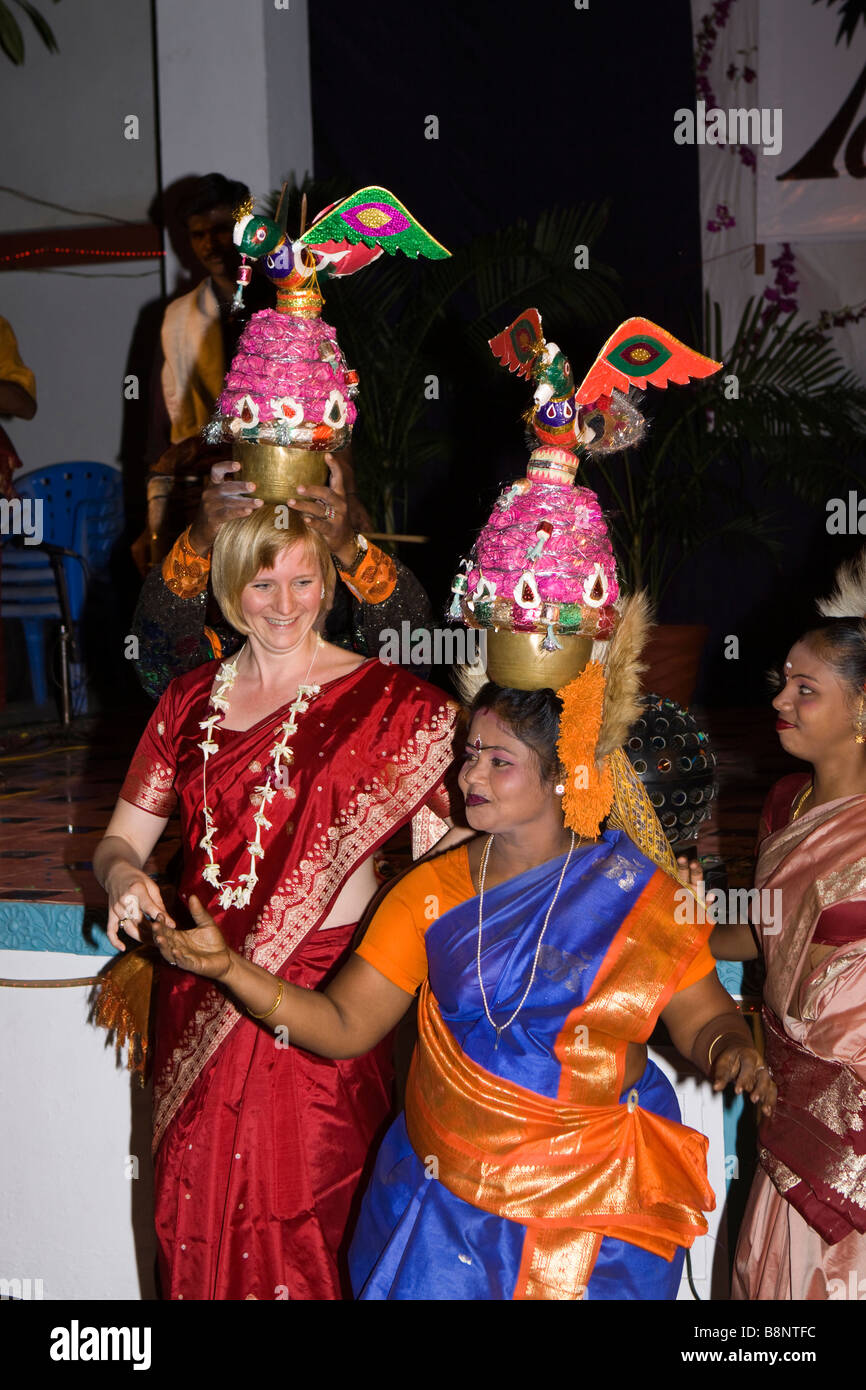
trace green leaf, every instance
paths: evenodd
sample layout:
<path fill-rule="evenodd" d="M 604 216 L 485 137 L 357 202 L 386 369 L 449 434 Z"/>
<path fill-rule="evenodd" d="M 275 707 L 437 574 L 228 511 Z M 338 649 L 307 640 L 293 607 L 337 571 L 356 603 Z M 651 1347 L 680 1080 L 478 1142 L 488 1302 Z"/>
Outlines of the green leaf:
<path fill-rule="evenodd" d="M 0 46 L 14 64 L 19 65 L 23 63 L 25 51 L 23 37 L 19 26 L 5 3 L 0 0 Z"/>
<path fill-rule="evenodd" d="M 14 0 L 17 5 L 28 15 L 45 47 L 51 52 L 58 52 L 59 48 L 53 31 L 47 21 L 37 8 L 28 0 Z"/>
<path fill-rule="evenodd" d="M 598 469 L 610 494 L 619 497 L 620 512 L 615 532 L 627 575 L 639 575 L 659 597 L 686 556 L 721 534 L 732 541 L 751 540 L 777 554 L 783 532 L 782 519 L 759 513 L 741 495 L 750 475 L 757 473 L 761 487 L 791 494 L 813 504 L 823 505 L 829 488 L 843 490 L 861 479 L 854 462 L 866 435 L 866 390 L 840 359 L 832 344 L 808 322 L 795 323 L 795 315 L 767 314 L 765 301 L 753 298 L 744 307 L 734 340 L 726 352 L 721 310 L 706 297 L 704 349 L 725 362 L 725 373 L 738 377 L 739 399 L 725 399 L 723 377 L 710 378 L 682 392 L 650 393 L 645 403 L 651 426 L 631 465 L 612 456 Z M 624 495 L 617 470 L 634 468 L 634 501 Z M 707 411 L 712 411 L 714 428 L 707 428 Z"/>

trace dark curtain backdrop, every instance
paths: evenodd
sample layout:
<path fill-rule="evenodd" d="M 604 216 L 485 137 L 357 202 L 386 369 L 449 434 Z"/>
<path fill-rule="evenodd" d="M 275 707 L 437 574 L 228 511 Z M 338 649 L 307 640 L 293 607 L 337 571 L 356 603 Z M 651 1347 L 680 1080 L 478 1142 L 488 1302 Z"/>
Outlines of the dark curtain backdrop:
<path fill-rule="evenodd" d="M 699 307 L 700 262 L 697 152 L 673 143 L 674 110 L 694 103 L 689 0 L 591 0 L 589 10 L 576 10 L 568 0 L 411 3 L 382 0 L 374 5 L 336 6 L 310 5 L 315 176 L 344 175 L 359 185 L 369 180 L 393 188 L 417 216 L 448 246 L 550 206 L 611 197 L 613 204 L 608 232 L 597 254 L 614 263 L 625 279 L 626 302 L 682 333 Z M 439 139 L 424 139 L 425 116 L 439 118 Z"/>
<path fill-rule="evenodd" d="M 610 199 L 610 221 L 600 242 L 589 250 L 620 272 L 625 312 L 645 314 L 694 345 L 701 309 L 698 151 L 673 143 L 674 111 L 695 104 L 689 0 L 592 0 L 584 11 L 565 0 L 421 4 L 380 0 L 376 5 L 310 5 L 315 177 L 341 179 L 346 192 L 371 181 L 390 187 L 434 234 L 451 248 L 522 216 L 531 221 L 544 208 Z M 822 521 L 805 512 L 793 518 L 798 543 L 781 572 L 763 557 L 708 553 L 687 565 L 665 599 L 661 615 L 671 621 L 707 621 L 712 630 L 698 696 L 710 702 L 765 699 L 762 675 L 840 559 L 838 547 L 828 550 Z M 445 423 L 458 440 L 452 460 L 412 478 L 410 527 L 432 535 L 434 544 L 402 551 L 439 606 L 445 604 L 455 561 L 483 524 L 500 482 L 520 474 L 526 458 L 518 416 L 528 402 L 526 390 L 505 379 L 499 395 L 466 379 Z M 554 336 L 584 371 L 614 323 L 603 333 L 556 323 Z M 741 635 L 742 661 L 722 661 L 723 637 L 730 632 Z M 438 140 L 425 139 L 425 118 L 438 117 Z"/>

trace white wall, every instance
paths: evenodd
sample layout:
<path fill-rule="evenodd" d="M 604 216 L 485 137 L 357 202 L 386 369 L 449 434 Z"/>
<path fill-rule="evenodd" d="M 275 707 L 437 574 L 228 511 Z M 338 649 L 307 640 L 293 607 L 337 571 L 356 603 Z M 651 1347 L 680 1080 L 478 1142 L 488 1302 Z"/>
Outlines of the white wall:
<path fill-rule="evenodd" d="M 0 129 L 15 136 L 4 139 L 2 182 L 27 194 L 82 210 L 81 216 L 45 208 L 0 192 L 0 225 L 6 230 L 97 225 L 94 211 L 143 223 L 158 190 L 151 0 L 80 0 L 47 9 L 61 52 L 50 55 L 25 26 L 26 62 L 19 70 L 0 58 Z M 247 181 L 257 196 L 265 196 L 292 169 L 300 176 L 313 167 L 306 0 L 290 0 L 289 9 L 278 9 L 273 0 L 155 0 L 162 184 L 216 170 Z M 25 361 L 36 372 L 39 411 L 32 422 L 14 421 L 8 429 L 28 469 L 71 458 L 116 462 L 121 441 L 124 366 L 139 310 L 160 295 L 160 274 L 155 261 L 0 274 L 0 312 L 12 322 Z M 139 117 L 139 140 L 124 139 L 124 116 Z M 177 266 L 169 254 L 166 267 L 169 292 L 177 281 Z"/>
<path fill-rule="evenodd" d="M 270 0 L 156 0 L 163 186 L 185 176 L 218 171 L 247 183 L 255 198 L 264 198 L 293 169 L 299 178 L 312 167 L 312 129 L 306 0 L 290 0 L 289 9 L 280 9 Z M 177 265 L 169 253 L 169 287 L 176 281 Z"/>
<path fill-rule="evenodd" d="M 2 1087 L 3 1139 L 0 1148 L 0 1278 L 42 1279 L 44 1298 L 129 1298 L 152 1297 L 146 1099 L 116 1070 L 99 1034 L 86 1023 L 85 990 L 4 990 L 0 1051 L 25 1063 L 5 1071 Z M 26 65 L 18 70 L 0 56 L 0 130 L 4 131 L 2 182 L 40 198 L 83 210 L 81 215 L 41 207 L 0 192 L 0 225 L 4 230 L 95 225 L 94 211 L 143 223 L 158 189 L 150 0 L 69 0 L 58 7 L 43 4 L 58 39 L 60 54 L 49 55 L 28 31 Z M 256 195 L 265 196 L 290 169 L 301 175 L 313 165 L 305 0 L 279 10 L 272 0 L 156 0 L 163 182 L 216 170 L 248 181 Z M 23 358 L 36 374 L 39 411 L 35 419 L 8 427 L 28 470 L 71 458 L 116 461 L 121 436 L 124 367 L 138 312 L 160 294 L 160 275 L 153 262 L 0 273 L 0 311 L 15 328 Z M 101 960 L 36 952 L 0 953 L 0 974 L 49 978 L 96 973 Z M 124 139 L 124 116 L 139 116 L 139 141 Z M 140 1158 L 140 1177 L 133 1183 L 125 1176 L 129 1154 Z M 132 1229 L 146 1212 L 137 1248 Z"/>
<path fill-rule="evenodd" d="M 1 182 L 36 197 L 83 211 L 79 216 L 0 193 L 0 225 L 5 231 L 104 225 L 93 212 L 143 223 L 156 190 L 156 158 L 149 0 L 86 0 L 80 4 L 47 7 L 61 52 L 48 54 L 25 17 L 20 15 L 26 46 L 26 63 L 18 69 L 0 57 L 0 128 L 5 132 Z M 12 322 L 24 360 L 36 373 L 39 410 L 33 422 L 14 422 L 8 429 L 28 469 L 64 459 L 92 459 L 112 463 L 117 457 L 121 433 L 123 367 L 139 307 L 159 294 L 159 273 L 154 261 L 0 273 L 0 312 Z M 133 113 L 139 117 L 139 140 L 124 139 L 124 117 Z"/>
<path fill-rule="evenodd" d="M 152 1169 L 150 1157 L 150 1095 L 117 1066 L 105 1032 L 87 1023 L 89 987 L 4 989 L 0 1028 L 0 1053 L 7 1060 L 0 1075 L 0 1110 L 3 1138 L 0 1148 L 0 1279 L 32 1280 L 29 1296 L 53 1300 L 134 1300 L 155 1298 Z M 0 975 L 15 979 L 72 979 L 95 976 L 108 958 L 46 951 L 0 951 Z"/>

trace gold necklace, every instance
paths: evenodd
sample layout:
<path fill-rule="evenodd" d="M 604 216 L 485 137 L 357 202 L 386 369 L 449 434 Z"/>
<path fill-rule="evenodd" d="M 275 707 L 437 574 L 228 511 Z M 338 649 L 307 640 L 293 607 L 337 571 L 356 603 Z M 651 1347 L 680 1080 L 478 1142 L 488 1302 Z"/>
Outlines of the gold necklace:
<path fill-rule="evenodd" d="M 791 818 L 791 822 L 795 821 L 801 814 L 806 801 L 812 793 L 814 789 L 813 781 L 810 781 L 798 797 Z"/>
<path fill-rule="evenodd" d="M 266 816 L 265 808 L 276 795 L 276 788 L 271 782 L 280 780 L 281 764 L 291 765 L 293 757 L 288 741 L 297 731 L 296 715 L 307 711 L 310 701 L 320 693 L 320 686 L 306 684 L 323 641 L 318 635 L 312 659 L 288 712 L 288 719 L 279 724 L 273 733 L 283 735 L 270 751 L 273 761 L 268 770 L 263 784 L 253 789 L 260 799 L 253 818 L 256 829 L 255 837 L 247 842 L 246 850 L 250 857 L 249 871 L 223 884 L 221 877 L 221 867 L 216 856 L 214 839 L 217 829 L 207 795 L 207 760 L 219 747 L 213 734 L 230 707 L 228 696 L 237 678 L 237 664 L 244 647 L 230 660 L 221 664 L 214 681 L 214 686 L 208 702 L 217 711 L 198 724 L 206 731 L 206 738 L 198 745 L 203 753 L 202 785 L 205 834 L 197 846 L 207 852 L 208 862 L 202 872 L 203 880 L 220 890 L 219 905 L 222 909 L 247 907 L 258 878 L 256 864 L 258 859 L 264 859 L 265 851 L 261 843 L 261 830 L 273 828 Z"/>
<path fill-rule="evenodd" d="M 575 834 L 572 829 L 570 847 L 552 900 L 546 914 L 535 952 L 530 977 L 519 1004 L 507 1021 L 501 1026 L 496 1025 L 490 1012 L 482 974 L 481 961 L 484 887 L 489 856 L 495 836 L 489 836 L 482 858 L 479 880 L 478 934 L 477 949 L 477 973 L 485 1014 L 496 1035 L 494 1050 L 498 1049 L 501 1035 L 517 1018 L 530 992 L 535 976 L 542 943 L 553 908 L 557 900 L 567 868 L 575 846 Z"/>

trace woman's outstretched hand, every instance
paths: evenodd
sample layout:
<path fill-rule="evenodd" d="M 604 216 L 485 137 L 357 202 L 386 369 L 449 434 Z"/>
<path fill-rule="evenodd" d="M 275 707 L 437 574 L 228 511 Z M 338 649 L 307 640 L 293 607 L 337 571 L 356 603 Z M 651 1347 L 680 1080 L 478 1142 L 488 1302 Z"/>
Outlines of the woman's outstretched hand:
<path fill-rule="evenodd" d="M 190 896 L 189 908 L 197 927 L 181 931 L 170 925 L 161 913 L 157 915 L 152 925 L 153 939 L 163 957 L 168 963 L 213 980 L 222 980 L 227 974 L 231 965 L 232 953 L 217 925 L 195 896 Z"/>
<path fill-rule="evenodd" d="M 733 1083 L 736 1094 L 745 1092 L 755 1105 L 759 1105 L 764 1116 L 770 1119 L 775 1108 L 777 1096 L 777 1088 L 763 1059 L 757 1049 L 732 1041 L 714 1060 L 712 1072 L 713 1091 L 721 1091 Z"/>
<path fill-rule="evenodd" d="M 114 867 L 106 884 L 109 900 L 109 915 L 107 933 L 111 942 L 118 950 L 126 950 L 125 944 L 118 933 L 122 930 L 137 941 L 142 941 L 142 925 L 146 918 L 153 918 L 159 912 L 170 926 L 174 926 L 173 919 L 169 916 L 159 889 L 155 882 L 141 870 L 130 864 L 120 862 Z"/>

